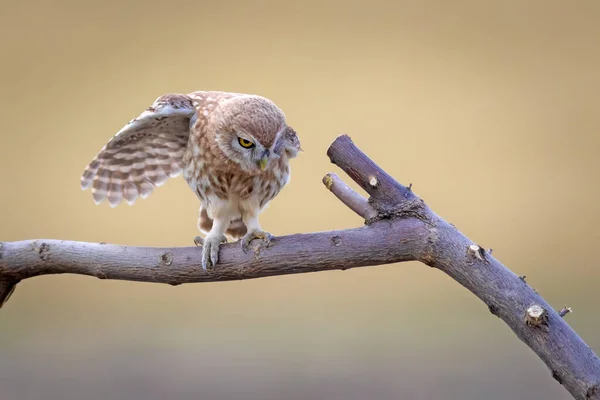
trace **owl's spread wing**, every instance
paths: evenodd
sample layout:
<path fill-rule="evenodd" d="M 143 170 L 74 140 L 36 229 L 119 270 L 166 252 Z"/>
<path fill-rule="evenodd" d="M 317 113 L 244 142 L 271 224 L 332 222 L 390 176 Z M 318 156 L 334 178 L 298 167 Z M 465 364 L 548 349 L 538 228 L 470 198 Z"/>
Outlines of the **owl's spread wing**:
<path fill-rule="evenodd" d="M 123 198 L 130 204 L 134 203 L 138 197 L 145 198 L 153 191 L 154 187 L 162 185 L 171 177 L 178 176 L 182 171 L 182 161 L 189 135 L 190 121 L 195 114 L 196 110 L 189 96 L 180 94 L 169 94 L 160 97 L 145 111 L 122 128 L 102 149 L 86 168 L 81 178 L 81 188 L 85 190 L 91 187 L 94 200 L 98 204 L 107 198 L 112 208 L 119 204 Z"/>

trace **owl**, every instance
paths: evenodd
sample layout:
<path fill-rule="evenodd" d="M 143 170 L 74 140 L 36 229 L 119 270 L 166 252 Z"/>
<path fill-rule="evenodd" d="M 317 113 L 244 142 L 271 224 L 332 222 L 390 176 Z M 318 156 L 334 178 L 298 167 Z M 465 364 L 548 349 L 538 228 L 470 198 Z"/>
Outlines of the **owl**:
<path fill-rule="evenodd" d="M 226 235 L 240 242 L 243 251 L 247 251 L 251 240 L 257 240 L 262 248 L 270 243 L 272 235 L 261 228 L 258 216 L 290 180 L 290 162 L 301 150 L 300 141 L 294 129 L 287 125 L 284 113 L 270 100 L 261 96 L 217 91 L 198 91 L 187 94 L 169 94 L 161 96 L 146 110 L 123 127 L 101 150 L 85 169 L 81 178 L 81 189 L 90 189 L 96 205 L 107 199 L 112 208 L 124 201 L 131 205 L 139 198 L 147 198 L 154 188 L 163 184 L 170 178 L 182 175 L 200 202 L 198 229 L 206 235 L 204 239 L 196 238 L 196 244 L 202 247 L 202 268 L 206 270 L 209 265 L 215 266 L 218 262 L 220 244 L 227 242 Z"/>

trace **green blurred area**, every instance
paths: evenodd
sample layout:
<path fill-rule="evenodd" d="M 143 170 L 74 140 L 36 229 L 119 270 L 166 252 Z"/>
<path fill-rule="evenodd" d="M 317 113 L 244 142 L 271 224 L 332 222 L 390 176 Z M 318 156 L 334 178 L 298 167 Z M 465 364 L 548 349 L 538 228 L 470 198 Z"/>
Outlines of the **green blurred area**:
<path fill-rule="evenodd" d="M 355 187 L 326 157 L 326 148 L 340 132 L 349 134 L 357 145 L 399 181 L 408 184 L 438 213 L 522 276 L 557 309 L 568 303 L 574 310 L 567 321 L 598 354 L 600 350 L 600 271 L 594 249 L 599 240 L 600 59 L 600 4 L 596 1 L 435 1 L 357 2 L 181 1 L 176 3 L 108 0 L 103 2 L 61 1 L 4 2 L 0 16 L 2 141 L 0 146 L 1 240 L 48 238 L 158 246 L 190 246 L 195 235 L 198 201 L 181 178 L 174 179 L 134 206 L 95 206 L 90 192 L 78 189 L 81 171 L 112 135 L 164 93 L 209 89 L 261 94 L 277 102 L 299 134 L 305 151 L 293 162 L 291 182 L 261 217 L 262 226 L 275 235 L 354 227 L 363 222 L 322 187 L 321 176 L 334 170 Z M 107 281 L 72 275 L 40 277 L 22 282 L 0 314 L 0 400 L 45 399 L 335 399 L 570 399 L 568 393 L 552 379 L 550 371 L 482 302 L 440 272 L 415 262 L 379 267 L 252 280 L 171 287 L 155 284 Z"/>

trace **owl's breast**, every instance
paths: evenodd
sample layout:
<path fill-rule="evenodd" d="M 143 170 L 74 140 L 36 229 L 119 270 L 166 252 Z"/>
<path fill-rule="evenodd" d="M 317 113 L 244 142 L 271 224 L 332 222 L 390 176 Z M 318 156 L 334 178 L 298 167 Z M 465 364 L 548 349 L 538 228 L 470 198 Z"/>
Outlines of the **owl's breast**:
<path fill-rule="evenodd" d="M 280 192 L 283 187 L 289 182 L 290 170 L 287 160 L 280 159 L 264 172 L 256 175 L 251 175 L 247 173 L 234 163 L 225 162 L 214 155 L 204 147 L 190 144 L 184 158 L 184 178 L 190 187 L 197 195 L 204 207 L 212 214 L 215 207 L 228 209 L 227 214 L 232 216 L 248 212 L 257 213 Z"/>
<path fill-rule="evenodd" d="M 273 168 L 266 171 L 263 178 L 260 183 L 260 187 L 261 187 L 259 199 L 261 209 L 275 197 L 276 197 L 283 188 L 289 181 L 290 175 L 290 169 L 288 163 L 283 160 L 279 160 L 280 162 L 276 163 Z"/>

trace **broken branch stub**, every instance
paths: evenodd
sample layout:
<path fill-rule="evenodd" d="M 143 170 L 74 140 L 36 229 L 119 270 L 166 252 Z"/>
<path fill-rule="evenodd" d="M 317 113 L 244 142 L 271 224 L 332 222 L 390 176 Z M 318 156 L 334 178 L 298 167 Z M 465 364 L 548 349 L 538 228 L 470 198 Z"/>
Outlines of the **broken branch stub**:
<path fill-rule="evenodd" d="M 527 325 L 537 327 L 548 324 L 548 313 L 542 306 L 535 304 L 537 305 L 533 305 L 527 309 L 525 321 L 526 321 Z"/>
<path fill-rule="evenodd" d="M 368 200 L 351 188 L 334 173 L 328 173 L 323 179 L 324 185 L 342 202 L 353 211 L 364 219 L 368 221 L 376 217 L 378 212 L 369 204 Z"/>

